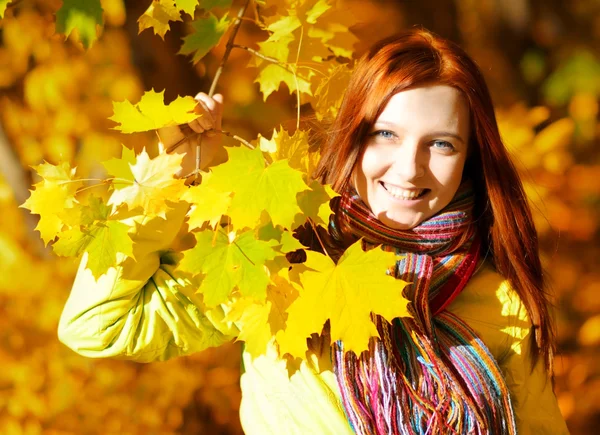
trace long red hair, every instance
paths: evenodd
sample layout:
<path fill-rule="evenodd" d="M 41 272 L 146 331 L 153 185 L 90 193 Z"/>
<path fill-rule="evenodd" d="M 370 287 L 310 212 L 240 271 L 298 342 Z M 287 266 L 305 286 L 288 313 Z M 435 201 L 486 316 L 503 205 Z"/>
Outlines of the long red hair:
<path fill-rule="evenodd" d="M 483 255 L 491 259 L 497 272 L 507 279 L 519 295 L 527 309 L 535 332 L 532 336 L 533 365 L 541 354 L 548 370 L 552 372 L 552 363 L 555 345 L 553 324 L 549 311 L 549 299 L 545 290 L 543 271 L 538 252 L 538 238 L 522 183 L 501 139 L 490 94 L 481 72 L 474 61 L 457 45 L 424 29 L 415 29 L 383 39 L 375 44 L 358 61 L 336 118 L 328 130 L 327 138 L 322 145 L 320 162 L 315 175 L 322 183 L 331 184 L 336 191 L 341 192 L 349 182 L 366 143 L 368 134 L 391 97 L 398 92 L 425 85 L 438 84 L 452 86 L 463 93 L 470 107 L 471 125 L 469 152 L 463 176 L 471 178 L 476 189 L 475 216 L 482 242 Z"/>

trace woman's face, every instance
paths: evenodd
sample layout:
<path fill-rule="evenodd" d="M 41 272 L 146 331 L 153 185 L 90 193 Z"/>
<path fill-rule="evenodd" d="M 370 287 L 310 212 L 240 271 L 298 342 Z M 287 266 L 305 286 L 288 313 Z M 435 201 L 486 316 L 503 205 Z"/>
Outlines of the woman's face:
<path fill-rule="evenodd" d="M 410 229 L 439 212 L 450 202 L 459 187 L 466 158 L 470 127 L 468 103 L 456 88 L 444 85 L 433 85 L 400 92 L 392 96 L 367 137 L 366 147 L 356 168 L 355 187 L 363 200 L 382 223 L 395 229 Z"/>

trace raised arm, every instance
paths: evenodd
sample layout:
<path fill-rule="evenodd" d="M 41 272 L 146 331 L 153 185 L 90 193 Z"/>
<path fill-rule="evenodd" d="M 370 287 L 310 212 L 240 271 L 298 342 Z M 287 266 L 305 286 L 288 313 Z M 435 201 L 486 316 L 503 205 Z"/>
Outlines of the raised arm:
<path fill-rule="evenodd" d="M 70 294 L 60 318 L 58 330 L 59 340 L 79 354 L 93 358 L 109 357 L 147 362 L 167 359 L 196 352 L 212 346 L 217 346 L 232 339 L 237 333 L 235 326 L 222 323 L 223 311 L 216 310 L 206 313 L 200 296 L 195 293 L 200 284 L 189 277 L 176 273 L 176 258 L 168 249 L 181 229 L 188 207 L 186 203 L 181 203 L 167 214 L 167 220 L 157 219 L 147 222 L 147 218 L 139 216 L 127 222 L 131 227 L 129 233 L 134 243 L 134 259 L 121 255 L 116 266 L 111 268 L 96 280 L 87 267 L 88 253 L 83 256 Z M 176 140 L 176 134 L 169 130 L 163 131 L 166 140 L 161 136 L 165 146 Z M 189 125 L 198 132 L 199 126 Z"/>

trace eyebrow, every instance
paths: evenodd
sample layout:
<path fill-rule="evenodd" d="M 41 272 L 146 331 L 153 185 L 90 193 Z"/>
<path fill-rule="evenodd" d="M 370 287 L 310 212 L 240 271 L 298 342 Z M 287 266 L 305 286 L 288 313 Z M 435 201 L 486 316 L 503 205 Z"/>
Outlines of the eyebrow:
<path fill-rule="evenodd" d="M 458 140 L 464 144 L 466 142 L 458 134 L 446 131 L 436 131 L 429 134 L 427 135 L 430 136 L 437 136 L 450 137 L 454 138 Z M 378 121 L 373 125 L 387 125 L 393 127 L 398 127 L 395 123 L 387 121 Z"/>

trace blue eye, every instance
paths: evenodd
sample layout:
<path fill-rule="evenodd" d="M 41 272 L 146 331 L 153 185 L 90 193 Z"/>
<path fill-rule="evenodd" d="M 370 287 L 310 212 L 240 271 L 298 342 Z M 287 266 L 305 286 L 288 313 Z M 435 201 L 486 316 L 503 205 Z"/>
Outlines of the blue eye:
<path fill-rule="evenodd" d="M 385 130 L 378 130 L 373 133 L 373 136 L 378 136 L 382 137 L 386 139 L 392 139 L 394 135 L 391 131 Z"/>
<path fill-rule="evenodd" d="M 446 141 L 438 140 L 437 140 L 433 142 L 434 146 L 439 149 L 443 149 L 454 150 L 454 146 L 450 143 Z M 440 147 L 434 145 L 437 144 L 442 144 L 442 146 Z"/>

